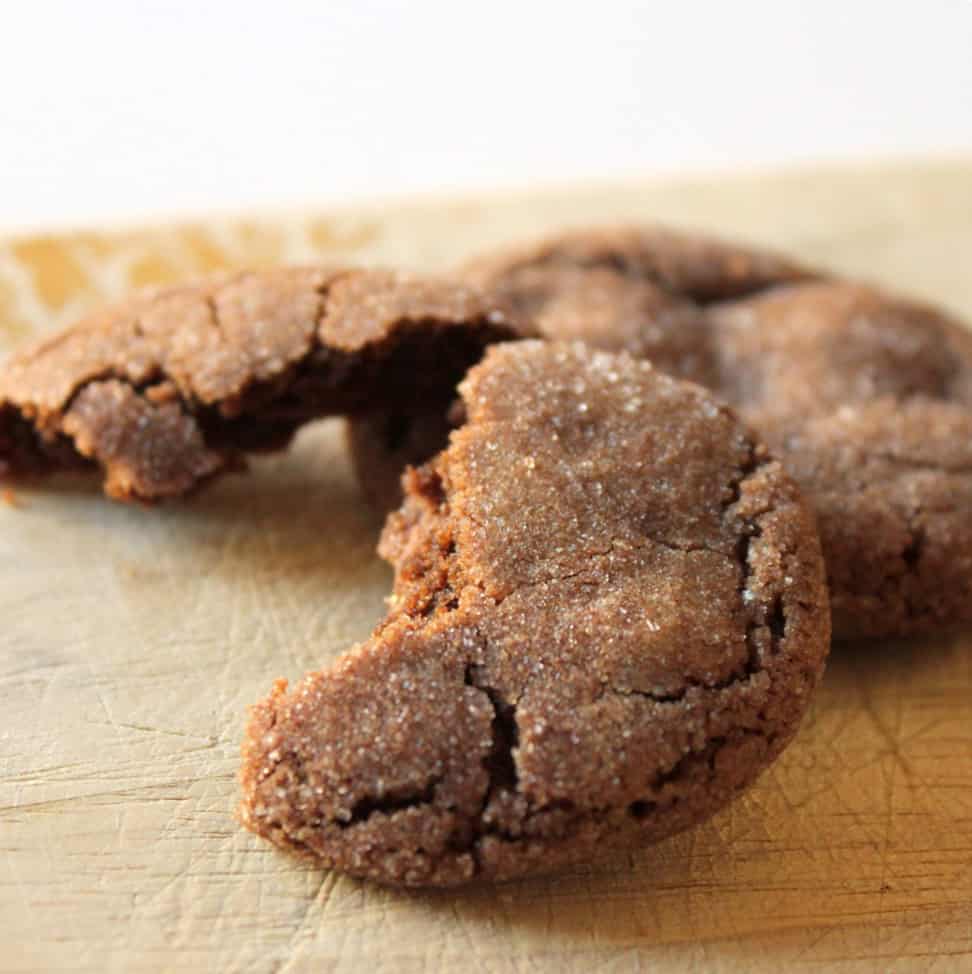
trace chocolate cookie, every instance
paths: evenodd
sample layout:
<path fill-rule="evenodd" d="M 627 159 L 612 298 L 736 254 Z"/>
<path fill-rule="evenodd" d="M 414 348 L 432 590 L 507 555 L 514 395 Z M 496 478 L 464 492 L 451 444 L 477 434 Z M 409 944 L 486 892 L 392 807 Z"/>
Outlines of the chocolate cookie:
<path fill-rule="evenodd" d="M 238 467 L 245 452 L 282 448 L 305 421 L 327 415 L 397 409 L 402 403 L 441 403 L 452 395 L 456 383 L 489 342 L 518 335 L 504 307 L 470 287 L 381 271 L 298 268 L 251 272 L 163 291 L 105 310 L 15 356 L 0 375 L 0 469 L 13 476 L 95 464 L 104 471 L 106 493 L 118 499 L 150 501 L 181 494 L 222 471 Z"/>
<path fill-rule="evenodd" d="M 767 440 L 798 480 L 817 512 L 830 579 L 835 633 L 844 637 L 902 635 L 972 621 L 971 541 L 972 493 L 965 422 L 972 421 L 972 335 L 937 310 L 888 296 L 871 287 L 834 280 L 781 260 L 716 243 L 696 242 L 654 231 L 571 235 L 528 250 L 479 260 L 470 269 L 471 279 L 494 288 L 516 307 L 533 315 L 545 337 L 580 337 L 596 347 L 625 349 L 674 375 L 701 382 L 725 397 Z M 365 457 L 362 427 L 352 436 L 371 481 L 395 484 L 403 455 L 373 450 Z M 425 446 L 443 418 L 413 413 L 398 421 L 412 430 L 410 443 Z M 925 443 L 920 442 L 918 415 L 924 416 Z M 428 455 L 417 451 L 407 460 L 418 463 Z"/>
<path fill-rule="evenodd" d="M 972 622 L 972 334 L 937 311 L 847 282 L 820 282 L 776 289 L 760 296 L 709 309 L 722 361 L 721 391 L 766 437 L 814 505 L 828 570 L 835 632 L 843 636 L 877 636 L 927 631 L 943 626 Z"/>
<path fill-rule="evenodd" d="M 792 737 L 823 667 L 829 640 L 829 614 L 820 550 L 812 519 L 794 484 L 734 414 L 698 386 L 669 379 L 644 362 L 574 344 L 523 342 L 493 347 L 460 386 L 466 417 L 445 451 L 406 478 L 407 502 L 387 523 L 380 551 L 397 569 L 390 613 L 368 641 L 288 690 L 285 680 L 253 710 L 243 748 L 241 817 L 247 828 L 283 846 L 355 875 L 403 885 L 451 885 L 479 877 L 502 879 L 595 858 L 608 848 L 654 841 L 705 819 L 751 783 Z"/>

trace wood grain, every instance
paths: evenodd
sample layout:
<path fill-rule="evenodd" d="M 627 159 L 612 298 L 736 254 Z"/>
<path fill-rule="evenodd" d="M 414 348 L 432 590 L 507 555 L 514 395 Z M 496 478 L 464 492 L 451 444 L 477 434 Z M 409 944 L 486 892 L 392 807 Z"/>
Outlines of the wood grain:
<path fill-rule="evenodd" d="M 89 481 L 66 478 L 14 493 L 0 508 L 0 967 L 4 972 L 85 971 L 409 972 L 430 970 L 885 971 L 972 971 L 972 639 L 968 634 L 906 643 L 838 646 L 810 717 L 789 751 L 746 797 L 705 827 L 607 865 L 511 886 L 417 895 L 389 892 L 296 864 L 235 827 L 237 749 L 245 710 L 280 675 L 294 677 L 327 661 L 367 632 L 380 614 L 390 575 L 372 552 L 379 525 L 363 506 L 346 461 L 337 422 L 303 432 L 294 449 L 183 504 L 149 512 L 110 506 Z M 0 341 L 6 348 L 130 287 L 221 266 L 321 258 L 437 267 L 507 238 L 590 221 L 661 218 L 742 235 L 937 300 L 972 318 L 972 166 L 971 161 L 613 187 L 459 202 L 404 204 L 351 213 L 205 222 L 200 225 L 13 241 L 0 245 Z"/>

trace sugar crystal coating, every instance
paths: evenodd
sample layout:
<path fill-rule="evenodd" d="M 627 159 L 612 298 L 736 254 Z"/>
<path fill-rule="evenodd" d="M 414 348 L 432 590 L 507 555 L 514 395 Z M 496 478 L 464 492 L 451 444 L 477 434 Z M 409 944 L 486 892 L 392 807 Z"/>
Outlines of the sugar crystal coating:
<path fill-rule="evenodd" d="M 492 348 L 460 386 L 466 419 L 442 454 L 406 477 L 406 501 L 387 523 L 380 549 L 397 571 L 389 615 L 368 641 L 346 653 L 330 670 L 310 674 L 289 689 L 283 681 L 253 710 L 244 746 L 242 820 L 251 830 L 332 867 L 391 884 L 449 885 L 477 878 L 502 879 L 595 858 L 610 848 L 654 841 L 706 818 L 754 780 L 792 736 L 821 672 L 829 640 L 829 612 L 814 524 L 794 485 L 732 412 L 699 387 L 665 377 L 644 362 L 575 345 L 518 342 Z"/>

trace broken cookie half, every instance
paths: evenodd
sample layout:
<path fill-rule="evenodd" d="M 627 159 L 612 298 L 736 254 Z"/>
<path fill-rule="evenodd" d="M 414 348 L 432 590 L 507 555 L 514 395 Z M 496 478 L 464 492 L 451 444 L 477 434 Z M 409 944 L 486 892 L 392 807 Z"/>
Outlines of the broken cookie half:
<path fill-rule="evenodd" d="M 731 410 L 698 386 L 665 377 L 648 363 L 582 346 L 528 341 L 493 347 L 460 386 L 466 417 L 445 451 L 406 478 L 406 503 L 387 522 L 380 549 L 397 570 L 390 613 L 368 641 L 289 688 L 284 680 L 253 710 L 243 748 L 241 818 L 249 830 L 351 875 L 402 885 L 452 885 L 480 877 L 498 880 L 597 858 L 607 849 L 657 840 L 706 818 L 752 782 L 792 737 L 822 671 L 829 643 L 829 612 L 821 554 L 811 515 L 793 483 Z"/>
<path fill-rule="evenodd" d="M 116 499 L 150 501 L 180 495 L 223 471 L 240 467 L 245 453 L 283 448 L 302 424 L 317 417 L 401 408 L 404 403 L 428 403 L 430 408 L 454 395 L 454 386 L 488 343 L 521 335 L 502 303 L 487 298 L 473 287 L 384 271 L 285 268 L 243 273 L 156 292 L 104 310 L 14 356 L 0 373 L 0 472 L 13 477 L 79 467 L 98 467 L 103 471 L 105 492 Z"/>

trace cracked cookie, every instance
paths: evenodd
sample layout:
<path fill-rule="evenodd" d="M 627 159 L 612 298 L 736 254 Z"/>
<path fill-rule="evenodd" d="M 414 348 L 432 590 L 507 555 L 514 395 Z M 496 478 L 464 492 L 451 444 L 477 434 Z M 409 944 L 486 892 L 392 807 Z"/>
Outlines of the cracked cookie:
<path fill-rule="evenodd" d="M 790 479 L 730 409 L 699 387 L 664 376 L 646 362 L 573 344 L 526 341 L 493 347 L 459 386 L 466 416 L 442 454 L 405 477 L 406 503 L 388 519 L 379 550 L 397 569 L 389 613 L 369 640 L 289 688 L 284 680 L 252 712 L 243 748 L 241 820 L 251 831 L 336 869 L 394 885 L 453 885 L 478 877 L 499 880 L 597 858 L 607 849 L 655 841 L 707 818 L 752 782 L 793 735 L 822 671 L 829 641 L 829 613 L 821 555 L 812 517 Z"/>
<path fill-rule="evenodd" d="M 518 310 L 533 317 L 541 334 L 549 338 L 580 338 L 591 345 L 647 358 L 670 374 L 700 382 L 726 398 L 761 433 L 797 479 L 817 513 L 829 575 L 835 634 L 845 637 L 877 637 L 930 631 L 972 621 L 972 484 L 968 428 L 972 420 L 972 335 L 942 313 L 859 284 L 836 280 L 778 258 L 711 241 L 651 229 L 574 233 L 531 248 L 476 260 L 468 271 L 472 280 L 495 289 Z M 413 411 L 395 421 L 409 432 L 391 449 L 378 416 L 352 421 L 351 444 L 359 470 L 369 479 L 372 498 L 392 499 L 403 462 L 420 462 L 431 455 L 435 434 L 445 426 L 442 416 Z"/>
<path fill-rule="evenodd" d="M 903 635 L 972 621 L 972 334 L 937 310 L 886 295 L 864 285 L 834 281 L 778 288 L 756 297 L 712 307 L 710 314 L 722 362 L 720 390 L 765 437 L 814 506 L 828 571 L 835 633 L 845 637 Z"/>
<path fill-rule="evenodd" d="M 106 493 L 117 499 L 150 501 L 182 494 L 223 471 L 240 467 L 246 453 L 284 448 L 302 423 L 322 416 L 394 409 L 401 403 L 448 401 L 458 381 L 489 342 L 518 336 L 503 306 L 470 287 L 384 271 L 289 268 L 244 273 L 157 292 L 102 311 L 11 358 L 0 375 L 0 470 L 12 477 L 75 467 L 101 467 Z"/>

